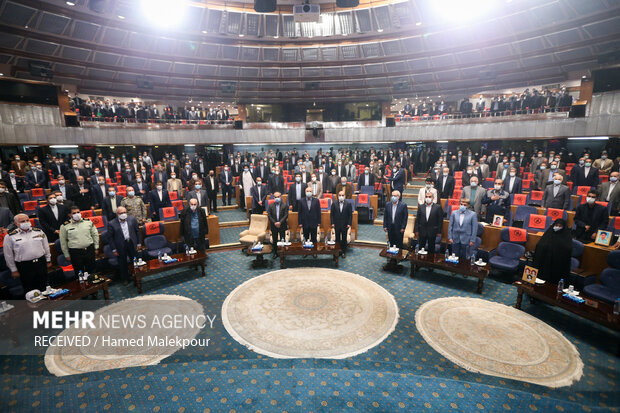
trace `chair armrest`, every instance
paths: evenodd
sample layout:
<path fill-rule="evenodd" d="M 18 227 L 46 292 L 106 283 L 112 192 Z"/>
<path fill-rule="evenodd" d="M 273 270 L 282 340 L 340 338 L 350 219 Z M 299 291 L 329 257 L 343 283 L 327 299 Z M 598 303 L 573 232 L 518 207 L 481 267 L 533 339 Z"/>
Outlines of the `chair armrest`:
<path fill-rule="evenodd" d="M 249 230 L 246 230 L 242 231 L 239 235 L 239 237 L 242 237 L 250 234 L 250 231 Z"/>
<path fill-rule="evenodd" d="M 268 232 L 264 231 L 262 232 L 261 232 L 256 235 L 258 240 L 262 242 L 264 241 L 267 235 L 267 233 Z"/>

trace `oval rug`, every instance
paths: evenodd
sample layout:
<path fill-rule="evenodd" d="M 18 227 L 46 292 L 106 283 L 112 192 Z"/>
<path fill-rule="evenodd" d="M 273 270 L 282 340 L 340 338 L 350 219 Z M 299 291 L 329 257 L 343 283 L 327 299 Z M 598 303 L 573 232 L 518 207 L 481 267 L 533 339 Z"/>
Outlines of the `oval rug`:
<path fill-rule="evenodd" d="M 203 315 L 203 307 L 197 302 L 182 295 L 154 295 L 140 296 L 108 305 L 94 312 L 96 321 L 100 318 L 122 317 L 126 319 L 146 315 L 148 328 L 102 328 L 96 323 L 96 329 L 82 329 L 74 326 L 63 330 L 58 336 L 77 337 L 88 336 L 92 343 L 101 342 L 96 340 L 104 337 L 114 340 L 135 339 L 145 334 L 160 339 L 194 339 L 200 330 L 199 326 L 178 328 L 170 328 L 170 326 L 152 327 L 150 322 L 155 316 L 162 320 L 166 317 L 193 316 Z M 145 340 L 142 346 L 118 344 L 104 348 L 100 345 L 85 346 L 71 345 L 62 347 L 50 346 L 46 352 L 44 361 L 49 372 L 57 376 L 61 376 L 128 367 L 155 365 L 181 348 L 174 341 L 164 345 L 150 344 Z"/>
<path fill-rule="evenodd" d="M 229 294 L 222 307 L 222 321 L 229 334 L 237 341 L 255 352 L 276 358 L 343 358 L 362 353 L 382 342 L 395 328 L 398 320 L 398 307 L 392 295 L 376 283 L 356 274 L 337 270 L 321 268 L 298 268 L 273 271 L 246 281 Z"/>
<path fill-rule="evenodd" d="M 568 386 L 582 377 L 583 364 L 577 350 L 561 333 L 533 316 L 509 306 L 476 298 L 446 297 L 424 303 L 415 314 L 416 327 L 429 345 L 452 362 L 469 371 L 552 387 Z"/>

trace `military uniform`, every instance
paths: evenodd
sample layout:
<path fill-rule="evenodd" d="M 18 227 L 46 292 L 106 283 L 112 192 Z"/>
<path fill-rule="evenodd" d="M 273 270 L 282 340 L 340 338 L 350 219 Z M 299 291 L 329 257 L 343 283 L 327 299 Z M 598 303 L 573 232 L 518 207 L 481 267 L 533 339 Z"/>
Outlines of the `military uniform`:
<path fill-rule="evenodd" d="M 6 263 L 11 272 L 19 272 L 19 277 L 25 293 L 35 289 L 44 290 L 47 284 L 47 262 L 51 262 L 51 257 L 48 240 L 45 234 L 41 229 L 32 227 L 29 231 L 24 231 L 20 229 L 15 229 L 9 232 L 4 240 L 4 254 Z"/>
<path fill-rule="evenodd" d="M 127 197 L 123 198 L 121 202 L 121 206 L 126 207 L 128 215 L 135 217 L 139 224 L 144 223 L 147 219 L 147 212 L 146 207 L 141 197 L 137 196 L 132 197 L 134 198 Z"/>
<path fill-rule="evenodd" d="M 89 219 L 81 219 L 77 222 L 71 219 L 63 224 L 60 229 L 60 240 L 62 252 L 66 256 L 70 257 L 73 268 L 76 274 L 80 271 L 93 273 L 95 269 L 95 253 L 99 246 L 99 235 L 96 227 Z"/>

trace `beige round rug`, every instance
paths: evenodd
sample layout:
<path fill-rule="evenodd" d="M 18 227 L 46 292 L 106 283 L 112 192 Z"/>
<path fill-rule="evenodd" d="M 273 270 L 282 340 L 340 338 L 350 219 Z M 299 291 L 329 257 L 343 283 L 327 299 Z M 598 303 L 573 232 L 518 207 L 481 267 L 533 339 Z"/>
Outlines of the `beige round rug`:
<path fill-rule="evenodd" d="M 255 352 L 277 358 L 344 358 L 362 353 L 382 342 L 394 329 L 398 320 L 398 307 L 392 295 L 379 285 L 359 275 L 337 270 L 321 268 L 296 268 L 270 272 L 246 281 L 230 293 L 224 302 L 222 310 L 222 320 L 226 329 L 233 338 Z"/>
<path fill-rule="evenodd" d="M 147 295 L 124 300 L 101 308 L 94 313 L 95 329 L 71 327 L 64 330 L 56 340 L 67 340 L 67 337 L 88 337 L 80 342 L 66 346 L 49 346 L 44 359 L 48 371 L 57 376 L 61 376 L 128 367 L 155 365 L 181 348 L 177 339 L 193 340 L 200 330 L 199 324 L 203 324 L 203 308 L 199 303 L 186 297 L 174 295 Z M 114 325 L 121 318 L 125 324 L 133 320 L 135 328 L 131 328 L 128 324 Z M 101 325 L 101 319 L 108 320 L 108 325 Z M 91 343 L 86 346 L 80 343 Z M 172 323 L 178 323 L 176 327 Z"/>
<path fill-rule="evenodd" d="M 577 350 L 562 334 L 533 316 L 509 306 L 480 299 L 459 297 L 447 297 L 433 300 L 425 303 L 417 310 L 415 317 L 416 325 L 422 336 L 432 348 L 454 363 L 467 370 L 480 373 L 552 387 L 568 386 L 582 377 L 583 365 Z"/>

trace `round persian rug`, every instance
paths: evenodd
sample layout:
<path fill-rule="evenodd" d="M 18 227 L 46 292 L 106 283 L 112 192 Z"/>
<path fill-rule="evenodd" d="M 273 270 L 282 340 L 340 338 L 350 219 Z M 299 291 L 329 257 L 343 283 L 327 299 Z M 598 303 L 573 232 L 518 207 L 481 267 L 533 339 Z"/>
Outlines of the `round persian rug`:
<path fill-rule="evenodd" d="M 433 300 L 425 303 L 417 310 L 415 317 L 416 325 L 422 336 L 432 348 L 460 367 L 470 371 L 552 387 L 568 386 L 582 377 L 583 365 L 577 350 L 561 333 L 534 317 L 524 312 L 505 305 L 475 298 L 448 297 Z"/>
<path fill-rule="evenodd" d="M 184 322 L 176 328 L 168 323 L 175 319 L 192 318 L 202 321 L 203 309 L 199 303 L 186 297 L 174 295 L 147 295 L 124 300 L 104 307 L 94 312 L 94 320 L 104 319 L 109 320 L 134 320 L 136 328 L 125 325 L 107 326 L 95 321 L 95 329 L 71 327 L 64 330 L 59 336 L 87 337 L 91 344 L 86 346 L 79 344 L 60 347 L 54 346 L 48 347 L 44 360 L 48 371 L 57 376 L 61 376 L 128 367 L 155 365 L 181 348 L 177 339 L 193 340 L 200 330 L 199 325 L 189 326 Z M 142 342 L 130 341 L 142 338 Z M 159 324 L 153 324 L 154 320 L 159 320 Z M 142 319 L 145 324 L 139 324 Z"/>
<path fill-rule="evenodd" d="M 359 275 L 337 270 L 321 268 L 297 268 L 270 272 L 247 281 L 231 292 L 223 303 L 222 318 L 225 328 L 233 338 L 255 352 L 277 358 L 344 358 L 362 353 L 382 342 L 395 329 L 398 319 L 398 307 L 392 295 L 379 285 Z"/>

